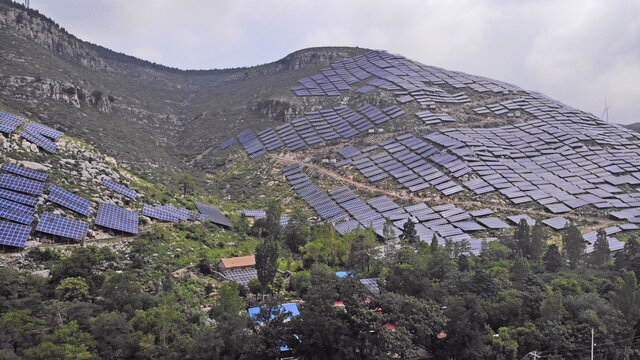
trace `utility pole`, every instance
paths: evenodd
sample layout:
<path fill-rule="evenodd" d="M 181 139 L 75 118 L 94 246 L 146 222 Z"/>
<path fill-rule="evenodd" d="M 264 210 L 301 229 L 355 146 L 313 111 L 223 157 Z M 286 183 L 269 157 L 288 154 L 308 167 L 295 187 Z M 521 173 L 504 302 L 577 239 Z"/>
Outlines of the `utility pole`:
<path fill-rule="evenodd" d="M 595 359 L 594 358 L 594 330 L 592 327 L 591 332 L 591 360 Z"/>

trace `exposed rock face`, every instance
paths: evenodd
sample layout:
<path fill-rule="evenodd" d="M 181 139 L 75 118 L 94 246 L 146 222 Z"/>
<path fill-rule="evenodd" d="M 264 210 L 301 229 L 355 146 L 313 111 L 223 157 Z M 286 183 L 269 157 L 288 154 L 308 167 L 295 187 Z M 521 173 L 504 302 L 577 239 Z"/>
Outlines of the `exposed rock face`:
<path fill-rule="evenodd" d="M 187 71 L 169 68 L 105 49 L 78 39 L 46 17 L 9 0 L 0 0 L 0 107 L 53 127 L 86 141 L 122 161 L 122 166 L 156 183 L 168 180 L 161 171 L 184 171 L 187 166 L 207 171 L 225 162 L 228 153 L 219 152 L 219 143 L 248 128 L 260 129 L 294 119 L 302 113 L 340 104 L 341 99 L 321 99 L 301 98 L 292 93 L 291 88 L 300 78 L 312 75 L 336 60 L 365 53 L 365 49 L 349 48 L 314 48 L 297 51 L 276 62 L 253 67 L 221 70 Z"/>
<path fill-rule="evenodd" d="M 68 33 L 63 29 L 55 25 L 48 19 L 33 10 L 27 10 L 18 8 L 2 7 L 0 10 L 0 27 L 9 28 L 16 33 L 26 38 L 32 39 L 45 48 L 59 55 L 66 56 L 75 60 L 84 66 L 91 69 L 106 70 L 108 69 L 106 62 L 98 56 L 96 52 L 89 49 L 83 41 L 77 39 Z"/>

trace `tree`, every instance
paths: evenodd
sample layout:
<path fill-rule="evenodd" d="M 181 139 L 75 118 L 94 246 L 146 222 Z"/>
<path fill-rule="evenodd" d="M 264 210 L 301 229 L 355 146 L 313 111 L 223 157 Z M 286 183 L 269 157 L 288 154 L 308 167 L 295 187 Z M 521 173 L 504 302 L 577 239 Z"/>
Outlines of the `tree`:
<path fill-rule="evenodd" d="M 545 265 L 545 269 L 550 272 L 556 272 L 560 270 L 564 264 L 564 259 L 558 248 L 555 244 L 551 244 L 547 249 L 544 256 L 543 260 Z"/>
<path fill-rule="evenodd" d="M 64 279 L 56 289 L 56 293 L 65 301 L 86 301 L 89 297 L 89 288 L 84 278 L 80 277 L 70 277 Z"/>
<path fill-rule="evenodd" d="M 297 294 L 300 297 L 304 296 L 308 292 L 311 287 L 311 273 L 308 271 L 300 271 L 293 274 L 291 280 L 291 287 Z"/>
<path fill-rule="evenodd" d="M 392 224 L 391 220 L 387 219 L 383 227 L 383 238 L 384 236 L 386 242 L 388 243 L 392 242 L 397 238 L 393 223 Z"/>
<path fill-rule="evenodd" d="M 407 219 L 407 220 L 404 224 L 402 233 L 400 236 L 400 240 L 404 241 L 408 244 L 415 247 L 420 243 L 420 239 L 415 228 L 415 224 L 411 219 Z"/>
<path fill-rule="evenodd" d="M 243 240 L 245 240 L 246 236 L 249 232 L 250 228 L 250 224 L 247 216 L 243 213 L 241 213 L 239 217 L 237 219 L 236 224 L 234 224 L 234 228 L 239 232 Z"/>
<path fill-rule="evenodd" d="M 547 297 L 541 304 L 540 309 L 540 315 L 543 320 L 548 321 L 554 321 L 561 322 L 565 317 L 569 315 L 565 308 L 563 304 L 563 297 L 562 292 L 558 290 L 554 291 L 549 290 Z"/>
<path fill-rule="evenodd" d="M 183 198 L 185 198 L 187 194 L 192 195 L 194 192 L 196 187 L 195 182 L 191 174 L 185 172 L 179 175 L 178 184 L 179 185 L 183 193 Z"/>
<path fill-rule="evenodd" d="M 596 242 L 595 240 L 593 251 L 591 254 L 591 260 L 594 265 L 599 267 L 609 262 L 610 256 L 611 251 L 609 247 L 607 235 L 603 228 L 597 232 Z"/>
<path fill-rule="evenodd" d="M 261 285 L 263 294 L 265 293 L 270 283 L 274 280 L 278 267 L 279 249 L 277 241 L 271 236 L 270 236 L 257 246 L 255 255 L 257 275 Z"/>
<path fill-rule="evenodd" d="M 439 244 L 438 245 L 438 240 L 436 234 L 434 233 L 431 240 L 430 247 L 432 253 L 436 252 L 438 248 Z"/>
<path fill-rule="evenodd" d="M 99 358 L 93 352 L 95 347 L 91 335 L 79 330 L 78 325 L 74 320 L 51 335 L 45 336 L 44 341 L 37 346 L 26 350 L 25 353 L 25 359 L 32 360 L 91 360 Z"/>
<path fill-rule="evenodd" d="M 626 269 L 634 272 L 640 276 L 640 244 L 637 239 L 633 238 L 629 238 L 625 244 L 622 250 L 618 251 L 615 256 L 615 265 L 618 270 Z"/>
<path fill-rule="evenodd" d="M 531 240 L 530 245 L 529 258 L 534 261 L 538 261 L 542 255 L 544 247 L 547 241 L 547 233 L 544 225 L 541 221 L 537 221 L 531 231 Z"/>
<path fill-rule="evenodd" d="M 290 219 L 287 225 L 284 230 L 284 241 L 288 248 L 294 253 L 299 253 L 301 248 L 307 243 L 309 234 L 305 225 L 303 219 L 299 219 L 294 217 L 295 218 Z"/>
<path fill-rule="evenodd" d="M 515 233 L 515 238 L 517 246 L 523 257 L 529 258 L 531 251 L 531 237 L 529 225 L 525 219 L 521 219 L 518 225 L 518 227 Z"/>
<path fill-rule="evenodd" d="M 370 267 L 375 258 L 376 253 L 375 246 L 376 246 L 375 235 L 371 230 L 360 230 L 355 232 L 355 238 L 351 245 L 351 248 L 347 258 L 347 265 L 348 267 L 361 272 L 366 272 L 370 271 Z"/>
<path fill-rule="evenodd" d="M 640 290 L 638 286 L 636 277 L 634 272 L 625 271 L 620 279 L 618 277 L 618 283 L 613 300 L 614 305 L 617 307 L 629 322 L 631 326 L 635 326 L 640 319 Z"/>
<path fill-rule="evenodd" d="M 114 311 L 109 313 L 103 313 L 91 320 L 91 332 L 96 342 L 96 348 L 103 359 L 113 359 L 111 360 L 131 358 L 135 351 L 135 344 L 131 343 L 130 337 L 132 330 L 130 325 L 124 316 Z"/>
<path fill-rule="evenodd" d="M 105 280 L 100 292 L 104 300 L 105 307 L 110 311 L 116 311 L 127 314 L 129 316 L 133 316 L 136 310 L 143 309 L 149 306 L 150 301 L 149 296 L 143 292 L 141 285 L 133 274 L 129 272 L 119 273 L 114 272 Z"/>
<path fill-rule="evenodd" d="M 32 316 L 31 310 L 19 310 L 19 311 L 3 313 L 0 317 L 0 330 L 0 348 L 10 347 L 14 353 L 21 354 L 23 350 L 37 343 L 41 331 L 42 321 Z"/>
<path fill-rule="evenodd" d="M 304 259 L 307 263 L 319 262 L 327 264 L 331 266 L 342 266 L 346 260 L 350 246 L 350 237 L 340 237 L 330 224 L 323 224 L 321 225 L 316 225 L 311 228 L 311 235 L 312 241 L 306 244 L 303 249 Z"/>
<path fill-rule="evenodd" d="M 566 231 L 562 238 L 563 245 L 564 251 L 569 261 L 570 267 L 571 269 L 575 269 L 581 259 L 585 249 L 586 245 L 584 240 L 580 231 L 576 225 L 572 223 Z"/>
<path fill-rule="evenodd" d="M 267 212 L 266 210 L 265 229 L 268 237 L 272 237 L 274 240 L 279 241 L 281 237 L 282 228 L 280 220 L 281 220 L 282 208 L 277 200 L 271 200 L 268 205 Z"/>

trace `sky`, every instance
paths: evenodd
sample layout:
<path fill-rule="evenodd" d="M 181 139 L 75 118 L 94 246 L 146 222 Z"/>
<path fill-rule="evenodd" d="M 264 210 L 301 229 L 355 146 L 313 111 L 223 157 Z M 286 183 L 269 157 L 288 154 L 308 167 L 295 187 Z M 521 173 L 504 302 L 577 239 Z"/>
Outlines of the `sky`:
<path fill-rule="evenodd" d="M 316 46 L 354 46 L 386 50 L 425 64 L 480 75 L 515 84 L 525 89 L 539 91 L 552 98 L 600 117 L 607 101 L 610 123 L 631 123 L 640 120 L 640 0 L 416 0 L 315 0 L 134 0 L 31 0 L 31 5 L 81 39 L 121 52 L 168 66 L 186 69 L 205 69 L 250 66 L 275 61 L 296 50 Z"/>

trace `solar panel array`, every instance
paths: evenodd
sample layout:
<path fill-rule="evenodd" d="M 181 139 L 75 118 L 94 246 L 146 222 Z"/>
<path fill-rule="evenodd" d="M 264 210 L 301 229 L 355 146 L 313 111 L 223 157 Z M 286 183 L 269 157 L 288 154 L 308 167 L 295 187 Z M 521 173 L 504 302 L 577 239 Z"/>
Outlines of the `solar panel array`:
<path fill-rule="evenodd" d="M 472 170 L 461 160 L 446 152 L 442 152 L 439 148 L 410 134 L 405 134 L 381 143 L 375 147 L 368 147 L 366 151 L 359 151 L 355 149 L 349 153 L 353 156 L 344 161 L 337 163 L 336 166 L 353 165 L 369 181 L 373 183 L 389 178 L 393 178 L 411 192 L 416 192 L 433 187 L 440 191 L 445 195 L 451 195 L 462 191 L 463 187 L 439 169 L 443 168 L 448 169 L 452 176 L 458 180 Z"/>
<path fill-rule="evenodd" d="M 118 207 L 114 205 L 105 203 L 100 203 L 96 219 L 95 224 L 103 227 L 129 233 L 134 234 L 138 234 L 138 215 L 136 212 Z"/>
<path fill-rule="evenodd" d="M 238 283 L 246 286 L 253 279 L 257 279 L 257 272 L 256 268 L 251 267 L 249 268 L 236 269 L 228 270 L 224 271 L 224 275 L 229 279 Z"/>
<path fill-rule="evenodd" d="M 55 185 L 51 185 L 49 188 L 50 192 L 47 198 L 48 200 L 60 205 L 85 216 L 89 216 L 90 212 L 91 212 L 90 207 L 93 203 L 85 199 L 63 189 Z"/>
<path fill-rule="evenodd" d="M 26 121 L 26 119 L 4 111 L 0 109 L 0 131 L 8 134 L 12 133 L 18 127 Z"/>
<path fill-rule="evenodd" d="M 287 167 L 282 170 L 292 188 L 319 214 L 322 219 L 331 223 L 336 231 L 344 235 L 357 229 L 371 228 L 380 236 L 384 236 L 383 228 L 388 219 L 393 225 L 392 231 L 399 236 L 406 221 L 410 220 L 416 223 L 415 227 L 418 235 L 422 241 L 431 241 L 435 234 L 441 244 L 447 239 L 455 242 L 473 240 L 469 234 L 477 231 L 500 230 L 510 227 L 496 217 L 485 217 L 493 212 L 487 209 L 473 212 L 467 212 L 451 204 L 441 205 L 430 207 L 423 203 L 402 207 L 384 195 L 365 201 L 359 197 L 347 186 L 340 187 L 326 192 L 318 188 L 301 169 L 299 165 L 295 164 Z"/>
<path fill-rule="evenodd" d="M 57 146 L 54 142 L 64 135 L 59 131 L 44 125 L 35 122 L 31 122 L 24 126 L 24 131 L 20 135 L 29 141 L 37 145 L 47 151 L 53 153 L 57 151 Z"/>
<path fill-rule="evenodd" d="M 29 194 L 36 195 L 41 194 L 43 189 L 44 183 L 34 180 L 26 179 L 6 174 L 0 174 L 0 187 L 3 188 Z"/>
<path fill-rule="evenodd" d="M 89 223 L 67 218 L 45 212 L 44 211 L 36 228 L 36 231 L 44 233 L 56 235 L 77 240 L 83 239 L 87 234 Z"/>
<path fill-rule="evenodd" d="M 133 199 L 137 199 L 136 198 L 138 194 L 135 191 L 128 188 L 120 184 L 116 183 L 111 180 L 105 178 L 105 179 L 102 180 L 102 185 L 103 185 L 121 194 Z"/>
<path fill-rule="evenodd" d="M 458 89 L 469 88 L 479 92 L 505 93 L 511 91 L 520 89 L 512 85 L 494 80 L 424 65 L 397 55 L 393 55 L 383 51 L 371 51 L 361 55 L 332 63 L 330 69 L 325 69 L 319 74 L 299 80 L 300 86 L 295 87 L 291 90 L 299 96 L 339 96 L 341 91 L 350 90 L 355 83 L 371 78 L 365 86 L 358 89 L 359 92 L 369 92 L 375 87 L 393 91 L 404 102 L 416 100 L 422 105 L 428 105 L 438 102 L 462 103 L 470 101 L 463 92 L 451 94 L 432 86 L 445 84 Z"/>
<path fill-rule="evenodd" d="M 177 215 L 167 210 L 161 206 L 153 206 L 144 204 L 142 214 L 151 218 L 157 219 L 159 220 L 173 222 L 177 222 L 180 220 Z"/>
<path fill-rule="evenodd" d="M 194 202 L 195 206 L 202 214 L 206 216 L 208 220 L 216 224 L 231 228 L 233 226 L 227 217 L 223 215 L 219 208 L 215 206 L 195 201 Z"/>
<path fill-rule="evenodd" d="M 41 148 L 51 153 L 55 153 L 57 150 L 57 145 L 52 141 L 39 134 L 34 134 L 24 131 L 19 134 L 27 140 L 37 145 Z"/>
<path fill-rule="evenodd" d="M 404 114 L 404 110 L 396 105 L 391 106 L 381 110 L 370 105 L 363 105 L 355 111 L 346 106 L 341 106 L 323 110 L 305 113 L 305 117 L 300 118 L 275 128 L 268 128 L 255 134 L 252 130 L 246 130 L 237 136 L 251 159 L 264 154 L 268 151 L 274 151 L 282 148 L 291 151 L 295 151 L 304 147 L 313 145 L 336 139 L 348 139 L 356 135 L 367 132 L 375 127 Z"/>
<path fill-rule="evenodd" d="M 360 279 L 360 281 L 372 294 L 376 295 L 380 293 L 379 285 L 378 283 L 378 279 L 376 278 L 370 278 L 366 279 Z"/>
<path fill-rule="evenodd" d="M 48 126 L 33 122 L 29 122 L 25 127 L 26 131 L 32 134 L 36 134 L 44 136 L 52 139 L 57 140 L 65 134 Z"/>
<path fill-rule="evenodd" d="M 29 206 L 34 207 L 38 204 L 39 200 L 37 198 L 22 194 L 9 190 L 4 189 L 0 189 L 0 198 L 9 200 Z"/>
<path fill-rule="evenodd" d="M 239 210 L 235 213 L 242 214 L 246 215 L 244 216 L 250 217 L 256 219 L 266 218 L 266 211 L 260 210 L 248 210 L 244 209 L 246 210 Z M 282 227 L 286 227 L 291 219 L 290 217 L 285 215 L 281 215 L 280 218 L 280 224 Z"/>
<path fill-rule="evenodd" d="M 25 245 L 31 230 L 31 226 L 18 224 L 10 222 L 4 221 L 0 221 L 0 245 L 3 245 L 23 248 Z"/>
<path fill-rule="evenodd" d="M 45 181 L 49 175 L 47 174 L 35 171 L 11 164 L 6 163 L 3 167 L 3 170 L 25 177 L 35 180 L 40 181 Z"/>
<path fill-rule="evenodd" d="M 225 141 L 220 144 L 220 149 L 223 150 L 224 150 L 231 146 L 235 143 L 235 139 L 232 138 Z"/>

